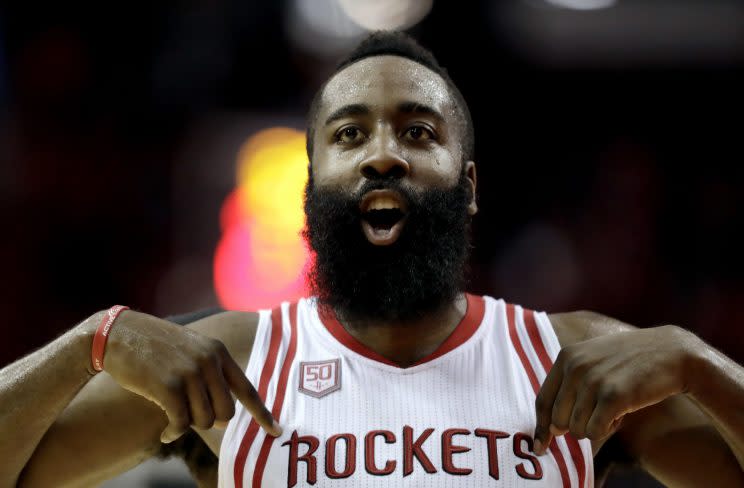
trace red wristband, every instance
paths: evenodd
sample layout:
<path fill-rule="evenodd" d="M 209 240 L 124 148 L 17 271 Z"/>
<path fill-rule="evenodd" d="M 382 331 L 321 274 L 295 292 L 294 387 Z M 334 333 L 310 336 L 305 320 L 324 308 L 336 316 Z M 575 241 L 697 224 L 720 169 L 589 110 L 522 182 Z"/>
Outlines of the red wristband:
<path fill-rule="evenodd" d="M 108 310 L 97 329 L 92 344 L 92 364 L 95 371 L 103 371 L 103 358 L 106 344 L 110 329 L 118 315 L 124 310 L 128 309 L 130 307 L 119 305 L 115 305 Z"/>

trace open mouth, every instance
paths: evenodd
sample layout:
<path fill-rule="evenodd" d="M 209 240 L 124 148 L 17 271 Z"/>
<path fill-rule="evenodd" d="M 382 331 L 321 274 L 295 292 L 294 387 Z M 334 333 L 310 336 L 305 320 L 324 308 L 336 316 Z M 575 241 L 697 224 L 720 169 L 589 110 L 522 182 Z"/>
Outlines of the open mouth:
<path fill-rule="evenodd" d="M 407 216 L 407 206 L 405 200 L 396 192 L 389 190 L 375 190 L 366 194 L 362 201 L 361 207 L 362 215 L 362 228 L 368 240 L 375 245 L 389 245 L 395 242 L 399 237 Z"/>
<path fill-rule="evenodd" d="M 400 209 L 396 208 L 391 208 L 389 209 L 379 209 L 371 210 L 365 213 L 363 218 L 376 230 L 384 230 L 392 228 L 397 222 L 403 219 L 404 215 Z"/>

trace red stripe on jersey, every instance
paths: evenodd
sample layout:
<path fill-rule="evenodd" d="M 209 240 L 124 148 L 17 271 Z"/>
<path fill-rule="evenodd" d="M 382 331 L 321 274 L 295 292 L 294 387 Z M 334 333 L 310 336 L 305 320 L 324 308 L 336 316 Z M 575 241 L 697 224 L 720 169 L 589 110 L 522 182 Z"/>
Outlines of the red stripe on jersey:
<path fill-rule="evenodd" d="M 286 392 L 288 377 L 294 360 L 297 343 L 297 303 L 292 303 L 289 310 L 290 330 L 290 338 L 288 347 L 282 367 L 278 382 L 275 400 L 272 409 L 272 414 L 273 418 L 279 421 Z M 275 438 L 271 436 L 267 435 L 264 439 L 256 464 L 252 481 L 252 488 L 261 488 L 263 475 L 270 450 Z"/>
<path fill-rule="evenodd" d="M 553 363 L 546 349 L 543 341 L 536 324 L 533 310 L 524 310 L 524 321 L 531 342 L 547 375 L 553 365 Z M 579 486 L 582 488 L 585 486 L 586 474 L 586 467 L 583 454 L 577 440 L 568 432 L 564 437 L 579 477 Z"/>
<path fill-rule="evenodd" d="M 531 342 L 544 369 L 547 374 L 552 367 L 553 363 L 545 347 L 536 324 L 534 316 L 534 311 L 526 309 L 524 311 L 524 320 L 527 332 Z"/>
<path fill-rule="evenodd" d="M 515 306 L 511 304 L 507 304 L 507 320 L 510 338 L 513 346 L 522 363 L 524 369 L 536 394 L 539 390 L 539 383 L 536 375 L 526 355 L 524 348 L 523 348 L 516 329 Z"/>
<path fill-rule="evenodd" d="M 564 437 L 579 476 L 579 487 L 582 488 L 585 486 L 586 476 L 586 469 L 583 454 L 577 440 L 568 432 Z"/>
<path fill-rule="evenodd" d="M 516 311 L 515 306 L 511 304 L 507 304 L 507 320 L 510 338 L 513 346 L 518 355 L 535 393 L 537 395 L 539 388 L 539 384 L 534 370 L 527 357 L 516 330 L 516 319 L 515 315 Z M 564 458 L 554 438 L 550 444 L 549 449 L 557 463 L 562 479 L 562 484 L 564 488 L 570 488 L 570 479 L 567 466 Z"/>
<path fill-rule="evenodd" d="M 550 452 L 551 452 L 556 460 L 562 478 L 563 488 L 571 488 L 570 479 L 566 462 L 554 438 L 551 443 L 549 447 Z"/>
<path fill-rule="evenodd" d="M 436 350 L 413 364 L 413 366 L 425 363 L 441 356 L 453 350 L 460 345 L 464 343 L 473 336 L 482 322 L 485 312 L 485 299 L 481 296 L 475 296 L 470 294 L 466 294 L 467 304 L 466 312 L 462 320 L 444 342 L 438 346 Z"/>
<path fill-rule="evenodd" d="M 468 340 L 475 333 L 482 322 L 485 311 L 485 301 L 483 297 L 466 294 L 467 304 L 466 313 L 450 335 L 431 353 L 410 366 L 422 364 L 437 358 L 453 350 Z M 367 358 L 392 366 L 400 368 L 399 365 L 364 345 L 350 334 L 338 320 L 334 312 L 330 307 L 319 305 L 318 312 L 321 321 L 328 331 L 342 344 L 353 351 Z"/>
<path fill-rule="evenodd" d="M 277 359 L 279 346 L 281 342 L 282 332 L 282 321 L 281 306 L 272 310 L 270 338 L 270 343 L 268 351 L 260 377 L 258 393 L 263 403 L 266 401 L 266 395 L 268 388 L 268 384 L 273 373 Z M 243 477 L 247 456 L 258 432 L 260 425 L 252 418 L 245 432 L 236 455 L 234 467 L 234 486 L 237 488 L 243 488 Z"/>

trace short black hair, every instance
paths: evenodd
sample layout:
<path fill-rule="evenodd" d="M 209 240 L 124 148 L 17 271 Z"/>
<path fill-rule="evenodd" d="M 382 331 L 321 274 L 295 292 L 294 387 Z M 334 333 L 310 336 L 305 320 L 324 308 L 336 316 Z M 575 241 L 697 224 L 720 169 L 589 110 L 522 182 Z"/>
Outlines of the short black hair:
<path fill-rule="evenodd" d="M 307 116 L 306 149 L 309 160 L 312 161 L 313 139 L 322 95 L 327 84 L 333 76 L 348 66 L 360 60 L 373 56 L 392 55 L 409 59 L 422 65 L 435 72 L 444 79 L 454 100 L 457 114 L 462 130 L 460 145 L 464 161 L 473 159 L 474 147 L 474 132 L 472 119 L 468 106 L 461 93 L 446 71 L 438 62 L 432 53 L 423 47 L 412 37 L 400 31 L 376 31 L 361 41 L 357 47 L 339 62 L 334 72 L 318 90 L 313 97 Z"/>

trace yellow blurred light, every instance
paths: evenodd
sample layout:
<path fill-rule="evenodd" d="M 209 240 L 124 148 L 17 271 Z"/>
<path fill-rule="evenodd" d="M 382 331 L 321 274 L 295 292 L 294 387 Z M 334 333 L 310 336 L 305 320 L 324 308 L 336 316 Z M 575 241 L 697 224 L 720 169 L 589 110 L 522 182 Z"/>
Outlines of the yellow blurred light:
<path fill-rule="evenodd" d="M 238 186 L 233 200 L 226 201 L 226 209 L 234 208 L 238 212 L 224 214 L 237 216 L 225 220 L 231 228 L 223 229 L 223 235 L 215 260 L 215 285 L 222 304 L 232 309 L 251 309 L 273 306 L 283 300 L 297 298 L 304 293 L 302 275 L 310 258 L 300 233 L 304 224 L 303 191 L 307 181 L 308 160 L 305 151 L 305 134 L 299 131 L 287 128 L 272 128 L 261 131 L 249 138 L 239 151 L 237 174 Z M 244 231 L 232 231 L 240 226 Z"/>
<path fill-rule="evenodd" d="M 305 150 L 305 135 L 297 130 L 284 128 L 275 128 L 262 131 L 251 138 L 241 150 L 239 156 L 238 183 L 242 191 L 241 206 L 245 206 L 254 218 L 258 227 L 270 232 L 278 232 L 277 239 L 292 239 L 291 235 L 296 235 L 302 227 L 304 220 L 302 201 L 303 190 L 307 180 L 307 158 Z"/>

